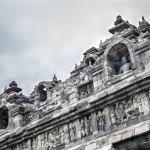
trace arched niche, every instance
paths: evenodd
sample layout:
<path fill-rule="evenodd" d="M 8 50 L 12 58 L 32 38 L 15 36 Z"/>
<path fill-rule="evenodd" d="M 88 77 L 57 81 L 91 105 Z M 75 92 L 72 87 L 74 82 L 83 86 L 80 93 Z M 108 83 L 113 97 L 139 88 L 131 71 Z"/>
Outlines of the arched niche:
<path fill-rule="evenodd" d="M 39 85 L 37 89 L 37 92 L 40 102 L 43 102 L 47 100 L 47 94 L 46 87 L 42 84 L 43 85 Z"/>
<path fill-rule="evenodd" d="M 8 111 L 7 107 L 4 107 L 0 108 L 0 129 L 6 129 L 8 125 L 9 120 Z"/>
<path fill-rule="evenodd" d="M 86 66 L 91 67 L 95 64 L 95 56 L 92 54 L 87 54 L 85 60 L 85 62 Z"/>
<path fill-rule="evenodd" d="M 128 70 L 132 70 L 132 64 L 130 56 L 130 54 L 126 45 L 121 43 L 119 43 L 117 44 L 112 47 L 111 48 L 108 52 L 107 57 L 107 62 L 108 72 L 109 76 L 113 76 L 121 74 L 130 71 Z"/>
<path fill-rule="evenodd" d="M 94 65 L 95 61 L 96 60 L 92 57 L 91 57 L 87 59 L 86 60 L 85 62 L 87 66 L 92 67 Z"/>

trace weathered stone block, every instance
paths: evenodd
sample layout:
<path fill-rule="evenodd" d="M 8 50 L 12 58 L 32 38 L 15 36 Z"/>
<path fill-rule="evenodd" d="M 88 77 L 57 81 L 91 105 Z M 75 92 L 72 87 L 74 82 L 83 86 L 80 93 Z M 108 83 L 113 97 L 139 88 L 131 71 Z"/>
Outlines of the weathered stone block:
<path fill-rule="evenodd" d="M 116 134 L 118 135 L 115 135 L 109 138 L 109 143 L 111 144 L 112 143 L 117 142 L 121 140 L 122 140 L 121 134 Z"/>
<path fill-rule="evenodd" d="M 133 130 L 126 130 L 126 131 L 122 133 L 122 140 L 129 138 L 133 136 L 134 136 L 135 132 L 134 128 Z"/>
<path fill-rule="evenodd" d="M 103 146 L 101 150 L 111 150 L 112 148 L 112 144 L 108 144 L 110 145 Z"/>
<path fill-rule="evenodd" d="M 96 148 L 96 143 L 91 143 L 85 147 L 85 150 L 95 150 Z"/>
<path fill-rule="evenodd" d="M 135 128 L 135 135 L 138 135 L 146 132 L 150 130 L 149 127 L 149 125 L 147 124 L 145 125 L 143 125 L 140 127 Z"/>

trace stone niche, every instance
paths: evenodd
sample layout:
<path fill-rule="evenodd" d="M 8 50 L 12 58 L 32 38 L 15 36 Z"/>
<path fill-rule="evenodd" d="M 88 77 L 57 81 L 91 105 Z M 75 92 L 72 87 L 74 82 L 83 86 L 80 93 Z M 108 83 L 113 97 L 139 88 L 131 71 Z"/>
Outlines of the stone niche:
<path fill-rule="evenodd" d="M 37 90 L 38 95 L 40 102 L 46 101 L 47 97 L 47 93 L 46 88 L 44 85 L 40 85 Z"/>
<path fill-rule="evenodd" d="M 8 115 L 8 111 L 7 107 L 3 107 L 1 108 L 0 109 L 0 129 L 6 129 L 8 125 L 9 119 Z"/>
<path fill-rule="evenodd" d="M 90 54 L 86 56 L 87 58 L 86 57 L 85 63 L 88 67 L 92 67 L 95 63 L 95 59 L 93 55 L 91 54 Z"/>
<path fill-rule="evenodd" d="M 109 50 L 107 57 L 108 62 L 109 76 L 113 76 L 112 77 L 123 73 L 127 73 L 128 71 L 132 70 L 132 64 L 129 52 L 127 47 L 123 44 L 120 43 L 115 45 Z"/>

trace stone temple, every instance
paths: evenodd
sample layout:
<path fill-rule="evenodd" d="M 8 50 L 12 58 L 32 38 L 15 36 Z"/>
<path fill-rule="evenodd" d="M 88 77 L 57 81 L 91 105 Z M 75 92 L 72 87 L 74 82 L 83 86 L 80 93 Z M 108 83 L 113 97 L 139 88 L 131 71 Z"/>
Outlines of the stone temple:
<path fill-rule="evenodd" d="M 124 21 L 121 16 L 117 16 L 114 26 L 108 31 L 113 35 L 104 42 L 100 42 L 99 48 L 92 47 L 85 52 L 82 60 L 79 65 L 76 65 L 69 78 L 64 82 L 57 79 L 55 74 L 52 81 L 43 81 L 38 84 L 30 95 L 29 98 L 21 93 L 22 89 L 18 87 L 16 82 L 13 80 L 0 96 L 0 150 L 150 150 L 150 24 L 142 16 L 142 20 L 139 23 L 138 27 L 129 23 L 128 21 Z"/>

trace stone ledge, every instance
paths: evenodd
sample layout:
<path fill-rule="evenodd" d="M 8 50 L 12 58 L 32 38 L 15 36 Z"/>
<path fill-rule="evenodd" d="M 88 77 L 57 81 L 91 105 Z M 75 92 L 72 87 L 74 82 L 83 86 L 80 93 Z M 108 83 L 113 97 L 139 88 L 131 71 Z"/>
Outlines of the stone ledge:
<path fill-rule="evenodd" d="M 146 132 L 150 130 L 149 127 L 149 125 L 147 123 L 146 125 L 136 128 L 135 129 L 135 136 Z"/>
<path fill-rule="evenodd" d="M 96 143 L 92 143 L 88 145 L 85 147 L 85 150 L 95 150 L 96 148 Z"/>
<path fill-rule="evenodd" d="M 107 145 L 101 148 L 103 149 L 100 150 L 112 150 L 112 144 L 108 144 L 110 145 Z"/>
<path fill-rule="evenodd" d="M 135 135 L 135 130 L 133 129 L 131 130 L 126 130 L 126 131 L 122 133 L 122 140 L 129 138 Z"/>
<path fill-rule="evenodd" d="M 109 144 L 111 144 L 119 141 L 122 140 L 121 134 L 118 134 L 109 138 Z"/>

